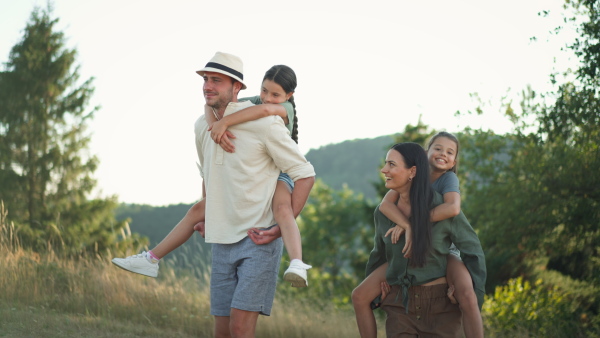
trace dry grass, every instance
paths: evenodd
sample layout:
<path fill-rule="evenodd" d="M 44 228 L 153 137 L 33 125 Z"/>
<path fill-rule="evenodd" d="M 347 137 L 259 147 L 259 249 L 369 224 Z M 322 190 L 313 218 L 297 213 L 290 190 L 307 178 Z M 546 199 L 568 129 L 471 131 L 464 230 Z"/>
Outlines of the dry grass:
<path fill-rule="evenodd" d="M 23 249 L 14 239 L 12 228 L 0 220 L 0 337 L 213 337 L 213 318 L 209 312 L 208 274 L 187 270 L 177 272 L 168 266 L 161 265 L 159 278 L 150 278 L 126 272 L 112 265 L 109 258 L 89 257 L 80 257 L 76 259 L 59 259 L 52 251 L 42 255 Z M 327 300 L 309 300 L 300 292 L 288 292 L 278 292 L 271 317 L 259 317 L 256 337 L 358 337 L 353 311 L 349 308 L 337 309 Z M 278 288 L 291 288 L 287 285 L 280 284 Z M 206 272 L 206 266 L 197 268 Z"/>
<path fill-rule="evenodd" d="M 84 259 L 74 260 L 58 260 L 50 255 L 43 257 L 20 250 L 12 252 L 3 247 L 0 251 L 0 331 L 3 337 L 211 337 L 213 332 L 213 319 L 209 311 L 209 294 L 206 280 L 176 275 L 173 269 L 164 269 L 157 280 L 129 273 L 115 267 L 109 261 Z M 276 298 L 272 317 L 260 317 L 256 337 L 358 337 L 352 310 L 338 310 L 325 302 L 318 303 L 297 297 L 283 296 Z M 290 287 L 282 284 L 279 288 Z"/>

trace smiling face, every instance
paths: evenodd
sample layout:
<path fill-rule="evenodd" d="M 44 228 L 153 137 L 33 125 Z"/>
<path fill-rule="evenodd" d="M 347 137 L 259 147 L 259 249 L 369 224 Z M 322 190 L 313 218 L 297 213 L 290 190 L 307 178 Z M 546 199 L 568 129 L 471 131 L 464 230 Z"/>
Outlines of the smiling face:
<path fill-rule="evenodd" d="M 387 153 L 384 167 L 381 170 L 385 178 L 385 187 L 402 193 L 402 192 L 410 189 L 412 177 L 414 179 L 416 172 L 416 167 L 414 166 L 407 169 L 403 156 L 397 150 L 391 149 Z"/>
<path fill-rule="evenodd" d="M 268 79 L 265 79 L 262 84 L 261 92 L 260 96 L 262 103 L 271 103 L 276 104 L 285 102 L 292 96 L 293 92 L 287 93 L 285 91 L 280 85 L 273 81 Z"/>
<path fill-rule="evenodd" d="M 231 102 L 233 102 L 237 97 L 237 93 L 241 88 L 241 83 L 232 80 L 232 78 L 224 74 L 213 72 L 205 72 L 203 76 L 204 81 L 203 90 L 204 95 L 207 105 L 218 110 L 223 109 Z"/>
<path fill-rule="evenodd" d="M 428 151 L 428 159 L 430 167 L 433 171 L 440 171 L 445 172 L 452 169 L 456 164 L 457 144 L 453 141 L 446 137 L 440 136 L 435 139 L 432 143 Z"/>

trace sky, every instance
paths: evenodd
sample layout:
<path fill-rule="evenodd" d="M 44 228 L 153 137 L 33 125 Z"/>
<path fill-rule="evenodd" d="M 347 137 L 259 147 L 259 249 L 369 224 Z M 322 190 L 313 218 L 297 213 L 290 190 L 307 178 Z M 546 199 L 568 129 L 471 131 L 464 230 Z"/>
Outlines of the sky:
<path fill-rule="evenodd" d="M 66 35 L 68 47 L 77 49 L 81 79 L 94 78 L 95 91 L 90 106 L 101 106 L 88 126 L 92 137 L 90 153 L 98 157 L 101 163 L 94 175 L 99 184 L 92 197 L 117 196 L 119 202 L 160 206 L 181 203 L 194 203 L 201 195 L 201 181 L 196 164 L 193 124 L 203 111 L 202 78 L 194 72 L 203 67 L 217 51 L 231 53 L 243 58 L 246 88 L 239 97 L 258 95 L 263 74 L 273 65 L 286 64 L 295 70 L 298 80 L 295 97 L 299 127 L 299 147 L 302 152 L 351 139 L 370 138 L 402 132 L 407 124 L 415 125 L 419 120 L 437 130 L 457 132 L 466 127 L 490 129 L 498 133 L 510 132 L 512 126 L 502 115 L 497 104 L 505 94 L 518 101 L 517 94 L 529 86 L 538 91 L 551 91 L 550 74 L 557 70 L 564 70 L 573 60 L 559 51 L 574 35 L 567 32 L 553 37 L 549 32 L 561 23 L 562 0 L 453 0 L 409 1 L 401 0 L 345 1 L 331 0 L 278 1 L 106 0 L 53 0 L 53 15 L 59 19 L 58 28 Z M 46 7 L 46 0 L 0 0 L 0 62 L 5 63 L 12 47 L 22 39 L 23 31 L 35 6 Z M 490 104 L 483 117 L 454 115 L 456 111 L 467 112 L 475 107 L 471 92 Z M 548 17 L 537 16 L 541 10 L 551 11 Z"/>

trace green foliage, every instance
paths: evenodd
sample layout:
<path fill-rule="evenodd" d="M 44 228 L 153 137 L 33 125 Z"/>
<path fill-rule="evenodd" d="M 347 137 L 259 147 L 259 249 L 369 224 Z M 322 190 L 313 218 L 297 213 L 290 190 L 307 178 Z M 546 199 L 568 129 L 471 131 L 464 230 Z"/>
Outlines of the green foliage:
<path fill-rule="evenodd" d="M 356 194 L 346 186 L 341 190 L 333 190 L 318 179 L 311 192 L 307 203 L 298 221 L 303 243 L 303 259 L 314 267 L 309 270 L 309 280 L 310 286 L 306 292 L 315 297 L 333 300 L 338 305 L 349 303 L 351 291 L 361 281 L 372 244 L 373 229 L 372 220 L 373 206 L 368 205 L 361 194 Z M 287 267 L 284 254 L 282 268 Z"/>
<path fill-rule="evenodd" d="M 353 191 L 362 193 L 367 200 L 377 200 L 378 196 L 373 186 L 374 183 L 381 182 L 379 174 L 380 166 L 390 145 L 394 142 L 394 135 L 387 135 L 371 139 L 358 139 L 345 141 L 337 144 L 328 145 L 315 149 L 311 149 L 306 155 L 307 160 L 313 164 L 318 178 L 322 179 L 327 185 L 336 190 L 341 190 L 345 185 Z"/>
<path fill-rule="evenodd" d="M 600 165 L 600 93 L 598 89 L 598 66 L 600 26 L 598 22 L 598 1 L 575 1 L 566 4 L 580 10 L 578 19 L 564 22 L 580 22 L 581 37 L 571 46 L 581 58 L 582 62 L 575 81 L 560 84 L 555 92 L 540 95 L 530 89 L 522 93 L 521 113 L 516 113 L 510 102 L 506 103 L 506 114 L 514 124 L 514 133 L 509 135 L 497 135 L 479 130 L 468 130 L 461 136 L 461 144 L 473 150 L 464 157 L 461 165 L 467 170 L 463 198 L 463 207 L 478 230 L 486 255 L 489 290 L 508 281 L 508 285 L 497 288 L 485 311 L 488 324 L 497 327 L 490 330 L 498 336 L 516 336 L 539 331 L 541 336 L 599 336 L 600 308 L 599 290 L 600 284 L 600 176 L 597 169 Z M 532 280 L 542 277 L 545 285 L 523 283 L 517 276 Z"/>
<path fill-rule="evenodd" d="M 0 72 L 0 199 L 6 204 L 23 244 L 36 250 L 55 248 L 66 254 L 74 254 L 84 251 L 100 253 L 114 246 L 118 233 L 127 224 L 115 222 L 112 213 L 117 204 L 114 199 L 88 201 L 87 197 L 93 189 L 96 183 L 92 176 L 98 165 L 98 158 L 86 154 L 91 138 L 86 132 L 87 124 L 98 108 L 86 109 L 94 89 L 91 79 L 80 81 L 78 69 L 75 65 L 76 51 L 65 47 L 65 36 L 54 28 L 59 20 L 51 18 L 51 9 L 44 10 L 34 9 L 24 31 L 22 40 L 11 49 L 5 72 Z M 139 238 L 130 236 L 128 244 L 135 246 Z"/>
<path fill-rule="evenodd" d="M 554 337 L 575 337 L 582 336 L 577 327 L 577 320 L 574 316 L 572 306 L 567 294 L 558 292 L 557 287 L 546 287 L 541 280 L 537 280 L 533 285 L 520 277 L 509 281 L 507 285 L 497 287 L 492 297 L 486 296 L 486 300 L 483 306 L 482 313 L 489 333 L 493 336 L 511 337 L 524 335 L 529 336 Z"/>

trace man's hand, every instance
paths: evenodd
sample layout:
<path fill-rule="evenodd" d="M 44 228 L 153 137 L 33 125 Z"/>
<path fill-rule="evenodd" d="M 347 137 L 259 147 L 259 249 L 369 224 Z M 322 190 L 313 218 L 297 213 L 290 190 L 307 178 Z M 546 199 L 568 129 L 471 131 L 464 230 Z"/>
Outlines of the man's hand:
<path fill-rule="evenodd" d="M 208 131 L 212 132 L 211 133 L 211 137 L 215 143 L 219 144 L 223 149 L 227 152 L 233 153 L 235 150 L 235 146 L 231 140 L 236 138 L 230 131 L 226 129 L 228 127 L 221 122 L 223 121 L 217 121 L 209 127 Z"/>
<path fill-rule="evenodd" d="M 280 237 L 281 237 L 281 233 L 279 225 L 277 225 L 268 230 L 260 229 L 256 228 L 252 228 L 247 232 L 249 237 L 254 243 L 258 245 L 267 244 L 271 242 Z"/>
<path fill-rule="evenodd" d="M 194 230 L 198 231 L 203 238 L 205 238 L 205 222 L 201 221 L 202 222 L 198 222 L 195 226 L 194 224 Z"/>

